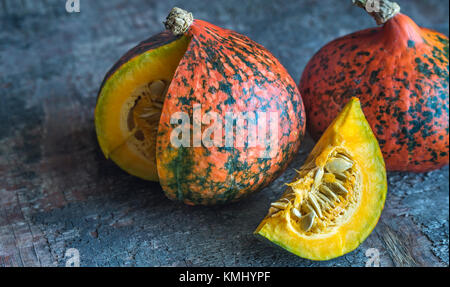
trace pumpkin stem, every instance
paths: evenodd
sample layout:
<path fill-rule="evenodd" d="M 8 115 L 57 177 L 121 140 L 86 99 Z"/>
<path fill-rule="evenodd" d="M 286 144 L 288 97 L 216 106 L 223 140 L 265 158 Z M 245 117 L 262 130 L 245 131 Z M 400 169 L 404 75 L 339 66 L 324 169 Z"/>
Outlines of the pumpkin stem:
<path fill-rule="evenodd" d="M 184 34 L 189 28 L 193 22 L 194 19 L 192 13 L 189 12 L 184 10 L 177 7 L 174 7 L 171 11 L 167 17 L 165 22 L 164 23 L 166 29 L 170 30 L 173 34 L 177 36 L 178 35 Z"/>
<path fill-rule="evenodd" d="M 392 2 L 387 0 L 352 0 L 354 5 L 358 6 L 366 10 L 376 21 L 378 25 L 384 24 L 400 12 L 400 6 L 396 2 Z"/>

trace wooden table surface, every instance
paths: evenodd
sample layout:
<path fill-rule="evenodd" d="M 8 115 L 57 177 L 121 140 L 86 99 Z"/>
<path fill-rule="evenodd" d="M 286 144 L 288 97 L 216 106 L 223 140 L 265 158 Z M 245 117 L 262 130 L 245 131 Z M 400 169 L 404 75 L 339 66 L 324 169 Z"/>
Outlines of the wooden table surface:
<path fill-rule="evenodd" d="M 221 1 L 81 0 L 81 12 L 70 14 L 65 11 L 65 0 L 0 0 L 0 266 L 63 266 L 74 256 L 65 253 L 72 247 L 79 251 L 81 266 L 365 266 L 372 252 L 379 252 L 380 266 L 449 266 L 449 167 L 423 174 L 389 173 L 389 189 L 385 208 L 378 225 L 366 241 L 356 250 L 335 260 L 320 262 L 304 260 L 258 240 L 251 234 L 265 214 L 271 201 L 279 197 L 284 188 L 283 184 L 291 179 L 313 146 L 312 140 L 307 136 L 298 155 L 286 172 L 270 186 L 238 203 L 214 207 L 190 207 L 166 199 L 159 185 L 129 176 L 103 157 L 96 140 L 93 118 L 96 94 L 104 74 L 119 57 L 138 42 L 162 30 L 162 22 L 171 7 L 176 5 L 192 11 L 196 17 L 244 34 L 267 47 L 286 67 L 297 82 L 308 59 L 323 45 L 332 39 L 363 28 L 374 26 L 373 20 L 360 9 L 350 5 L 351 1 L 320 0 L 247 1 L 233 0 Z M 448 34 L 449 7 L 447 1 L 399 0 L 402 9 L 419 24 Z"/>

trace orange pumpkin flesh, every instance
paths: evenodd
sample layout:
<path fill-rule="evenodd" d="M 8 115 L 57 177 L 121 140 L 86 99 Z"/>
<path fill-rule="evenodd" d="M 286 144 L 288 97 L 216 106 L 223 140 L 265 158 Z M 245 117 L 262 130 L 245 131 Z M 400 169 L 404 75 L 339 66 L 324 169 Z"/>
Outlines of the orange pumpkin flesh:
<path fill-rule="evenodd" d="M 110 158 L 127 172 L 145 179 L 159 181 L 168 198 L 180 200 L 188 204 L 200 204 L 207 205 L 234 201 L 268 184 L 282 172 L 298 150 L 305 126 L 303 104 L 295 83 L 284 68 L 266 49 L 244 36 L 232 31 L 221 28 L 200 20 L 193 20 L 186 31 L 175 37 L 171 31 L 163 32 L 142 43 L 125 55 L 106 76 L 100 91 L 96 111 L 96 126 L 99 143 L 106 157 Z M 271 158 L 261 158 L 261 147 L 239 146 L 229 147 L 216 147 L 194 146 L 192 138 L 188 147 L 174 147 L 170 138 L 175 126 L 170 119 L 176 113 L 184 112 L 192 118 L 194 105 L 200 105 L 200 114 L 204 115 L 211 111 L 216 112 L 224 123 L 226 113 L 248 113 L 269 112 L 276 113 L 278 120 L 278 148 Z M 165 84 L 166 90 L 160 102 L 160 118 L 156 120 L 151 107 L 155 104 L 149 91 L 151 86 L 160 81 Z M 193 122 L 188 128 L 193 138 Z M 208 127 L 202 126 L 202 133 Z"/>
<path fill-rule="evenodd" d="M 337 39 L 324 46 L 308 63 L 303 73 L 299 86 L 305 105 L 308 121 L 308 128 L 313 138 L 318 139 L 347 101 L 353 96 L 359 97 L 365 114 L 380 144 L 388 170 L 422 172 L 439 168 L 449 163 L 449 137 L 448 46 L 448 37 L 435 31 L 419 27 L 407 16 L 399 13 L 389 19 L 378 18 L 387 15 L 373 13 L 378 22 L 386 21 L 382 27 L 357 32 Z M 382 0 L 380 6 L 389 8 L 396 4 Z M 357 0 L 362 7 L 367 1 Z"/>
<path fill-rule="evenodd" d="M 299 171 L 297 176 L 280 199 L 272 203 L 268 213 L 255 232 L 267 239 L 289 251 L 301 257 L 313 260 L 327 260 L 340 256 L 353 250 L 361 244 L 374 228 L 383 210 L 387 189 L 386 173 L 382 154 L 375 137 L 362 112 L 359 100 L 353 97 L 327 129 L 316 145 Z"/>

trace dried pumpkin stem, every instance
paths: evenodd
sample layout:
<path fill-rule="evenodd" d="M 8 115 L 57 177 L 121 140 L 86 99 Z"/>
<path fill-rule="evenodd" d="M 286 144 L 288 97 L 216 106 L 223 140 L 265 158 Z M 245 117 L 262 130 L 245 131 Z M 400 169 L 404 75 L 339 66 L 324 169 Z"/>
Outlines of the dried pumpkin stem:
<path fill-rule="evenodd" d="M 192 13 L 189 12 L 184 10 L 177 7 L 174 7 L 171 11 L 167 17 L 165 23 L 164 21 L 165 28 L 171 31 L 175 35 L 181 35 L 185 33 L 189 28 L 193 22 L 194 19 Z"/>
<path fill-rule="evenodd" d="M 366 10 L 376 21 L 378 25 L 382 25 L 399 13 L 400 13 L 400 7 L 397 3 L 386 0 L 352 0 L 354 5 L 358 6 Z"/>

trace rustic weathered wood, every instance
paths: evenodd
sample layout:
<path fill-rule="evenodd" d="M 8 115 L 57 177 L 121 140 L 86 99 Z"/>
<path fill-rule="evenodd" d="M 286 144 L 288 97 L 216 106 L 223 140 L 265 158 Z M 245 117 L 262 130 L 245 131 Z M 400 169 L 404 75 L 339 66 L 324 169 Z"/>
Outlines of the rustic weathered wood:
<path fill-rule="evenodd" d="M 365 251 L 374 247 L 380 252 L 380 266 L 448 266 L 449 167 L 425 174 L 389 173 L 389 196 L 380 222 L 368 239 L 356 250 L 345 256 L 326 262 L 315 262 L 304 260 L 254 238 L 252 232 L 265 214 L 270 203 L 282 193 L 284 183 L 293 177 L 295 168 L 300 166 L 313 145 L 311 138 L 306 138 L 297 157 L 288 170 L 270 186 L 238 203 L 210 208 L 186 206 L 166 200 L 158 184 L 145 182 L 127 175 L 112 163 L 104 159 L 97 145 L 93 122 L 93 112 L 97 90 L 106 71 L 124 52 L 141 40 L 163 29 L 162 22 L 175 1 L 113 0 L 105 1 L 81 0 L 81 14 L 67 14 L 64 1 L 0 0 L 0 266 L 62 266 L 66 265 L 65 251 L 70 248 L 79 249 L 82 266 L 364 266 L 368 260 Z M 258 2 L 233 0 L 225 1 L 184 1 L 182 7 L 193 12 L 194 16 L 246 34 L 272 51 L 289 70 L 294 79 L 299 79 L 305 63 L 320 46 L 336 37 L 375 24 L 361 9 L 351 8 L 350 1 L 299 1 L 291 0 Z M 411 16 L 421 25 L 436 29 L 448 35 L 448 2 L 419 0 L 411 1 L 401 0 L 402 11 Z"/>

